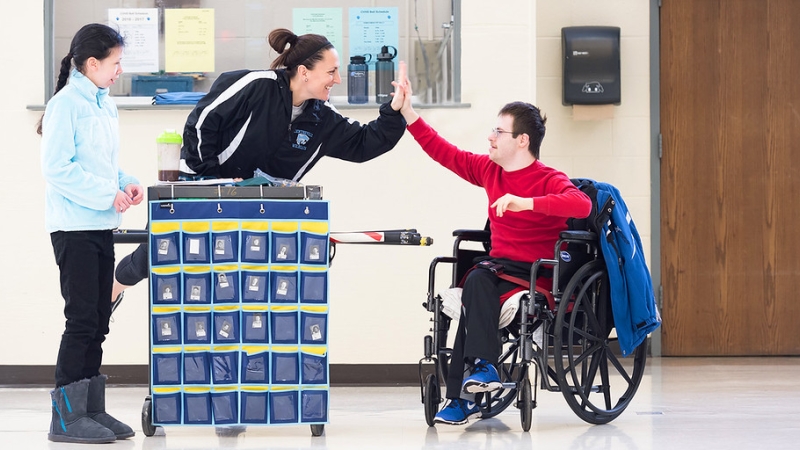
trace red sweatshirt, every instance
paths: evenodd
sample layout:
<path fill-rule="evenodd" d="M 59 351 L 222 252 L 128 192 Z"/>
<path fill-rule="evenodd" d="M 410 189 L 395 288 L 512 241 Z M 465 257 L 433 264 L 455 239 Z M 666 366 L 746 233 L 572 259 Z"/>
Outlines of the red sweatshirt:
<path fill-rule="evenodd" d="M 488 198 L 487 210 L 491 226 L 492 249 L 489 255 L 494 258 L 505 258 L 518 261 L 533 262 L 541 258 L 552 259 L 560 232 L 566 229 L 566 219 L 570 217 L 585 218 L 591 213 L 591 200 L 574 186 L 566 174 L 543 164 L 537 160 L 526 168 L 510 172 L 505 171 L 502 167 L 490 160 L 488 154 L 477 154 L 461 150 L 443 138 L 420 118 L 407 128 L 428 155 L 436 161 L 470 183 L 484 188 Z M 501 217 L 497 216 L 494 208 L 489 206 L 506 193 L 525 198 L 533 198 L 534 211 L 507 212 Z"/>

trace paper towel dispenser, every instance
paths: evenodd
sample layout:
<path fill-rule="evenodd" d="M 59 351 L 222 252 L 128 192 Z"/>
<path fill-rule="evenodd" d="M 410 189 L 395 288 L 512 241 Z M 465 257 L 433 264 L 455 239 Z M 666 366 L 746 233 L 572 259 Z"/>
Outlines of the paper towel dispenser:
<path fill-rule="evenodd" d="M 563 105 L 588 105 L 621 104 L 620 69 L 620 28 L 604 26 L 577 26 L 562 28 L 563 74 Z"/>

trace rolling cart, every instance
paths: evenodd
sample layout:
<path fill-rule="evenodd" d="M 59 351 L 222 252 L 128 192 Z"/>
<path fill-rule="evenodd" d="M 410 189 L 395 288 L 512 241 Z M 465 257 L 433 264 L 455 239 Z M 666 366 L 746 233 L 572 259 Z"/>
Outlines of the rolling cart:
<path fill-rule="evenodd" d="M 149 244 L 150 265 L 149 282 L 150 395 L 145 399 L 142 412 L 142 428 L 146 436 L 154 435 L 158 426 L 246 426 L 308 424 L 313 436 L 321 436 L 329 419 L 328 308 L 328 270 L 331 256 L 328 202 L 322 200 L 320 186 L 190 186 L 174 184 L 148 188 Z"/>

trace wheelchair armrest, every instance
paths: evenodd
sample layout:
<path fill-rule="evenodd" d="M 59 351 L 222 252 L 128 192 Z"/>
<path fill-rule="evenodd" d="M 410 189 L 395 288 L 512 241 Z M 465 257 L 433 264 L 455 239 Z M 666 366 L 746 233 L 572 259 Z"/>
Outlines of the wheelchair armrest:
<path fill-rule="evenodd" d="M 560 238 L 563 240 L 579 241 L 594 242 L 598 239 L 594 232 L 587 231 L 571 230 L 567 230 L 560 233 Z"/>
<path fill-rule="evenodd" d="M 485 230 L 458 229 L 458 230 L 453 231 L 453 236 L 461 238 L 461 240 L 482 242 L 486 242 L 490 241 L 491 234 L 489 231 Z"/>

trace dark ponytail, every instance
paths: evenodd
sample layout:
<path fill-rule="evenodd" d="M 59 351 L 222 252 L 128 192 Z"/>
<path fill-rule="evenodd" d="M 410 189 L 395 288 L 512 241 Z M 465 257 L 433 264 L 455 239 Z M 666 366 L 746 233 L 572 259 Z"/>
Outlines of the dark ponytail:
<path fill-rule="evenodd" d="M 124 46 L 124 38 L 114 29 L 106 25 L 94 23 L 83 26 L 76 34 L 71 41 L 69 53 L 62 59 L 54 95 L 60 91 L 67 83 L 73 62 L 75 66 L 81 73 L 85 73 L 85 63 L 92 57 L 98 60 L 102 60 L 108 57 L 113 49 Z M 42 116 L 37 124 L 37 134 L 42 134 Z"/>
<path fill-rule="evenodd" d="M 288 29 L 281 28 L 273 30 L 269 35 L 268 40 L 270 45 L 279 55 L 271 64 L 272 69 L 283 67 L 287 68 L 287 73 L 289 77 L 293 77 L 297 70 L 297 66 L 302 65 L 309 69 L 313 69 L 314 65 L 322 59 L 324 50 L 332 49 L 333 45 L 324 36 L 316 34 L 306 34 L 298 36 Z"/>

